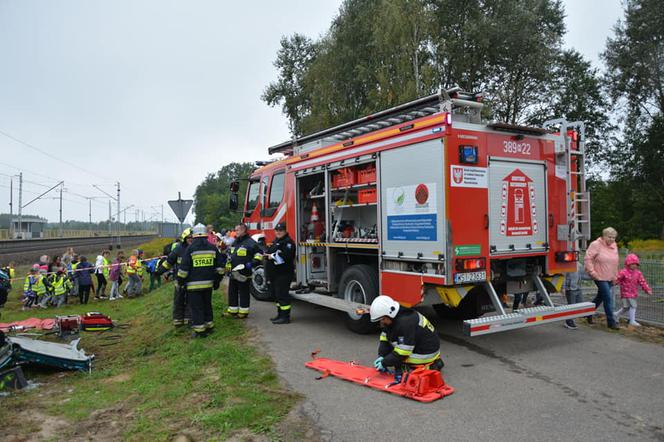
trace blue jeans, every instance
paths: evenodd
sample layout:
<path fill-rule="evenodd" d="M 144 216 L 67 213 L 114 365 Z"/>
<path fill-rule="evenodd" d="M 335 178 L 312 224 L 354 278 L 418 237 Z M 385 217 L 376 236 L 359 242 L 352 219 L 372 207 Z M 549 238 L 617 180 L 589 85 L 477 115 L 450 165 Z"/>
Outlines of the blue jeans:
<path fill-rule="evenodd" d="M 608 281 L 598 281 L 594 281 L 598 288 L 598 292 L 596 297 L 592 301 L 598 308 L 603 302 L 608 325 L 611 326 L 615 324 L 615 320 L 613 316 L 613 309 L 612 282 Z"/>

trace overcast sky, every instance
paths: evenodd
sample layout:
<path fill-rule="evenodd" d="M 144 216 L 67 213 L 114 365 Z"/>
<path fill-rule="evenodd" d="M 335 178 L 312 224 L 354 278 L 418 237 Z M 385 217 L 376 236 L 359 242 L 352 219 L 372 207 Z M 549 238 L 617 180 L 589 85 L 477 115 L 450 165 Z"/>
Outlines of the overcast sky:
<path fill-rule="evenodd" d="M 183 198 L 191 198 L 196 187 L 207 174 L 230 162 L 267 159 L 267 147 L 289 138 L 286 121 L 279 109 L 269 108 L 259 98 L 265 86 L 277 76 L 272 64 L 282 36 L 296 32 L 316 38 L 326 31 L 341 1 L 305 1 L 289 0 L 246 2 L 213 0 L 181 1 L 153 0 L 0 0 L 0 212 L 8 212 L 10 175 L 24 172 L 24 204 L 59 181 L 65 180 L 63 219 L 88 220 L 88 201 L 82 197 L 103 196 L 92 183 L 113 194 L 115 181 L 121 182 L 122 206 L 133 205 L 158 220 L 153 206 L 164 204 L 166 218 L 175 219 L 165 202 L 181 191 Z M 612 27 L 622 15 L 621 0 L 566 0 L 568 34 L 565 41 L 599 66 L 599 56 Z M 48 199 L 33 203 L 23 211 L 47 217 L 51 222 L 58 220 L 58 200 Z M 108 199 L 93 199 L 92 221 L 108 219 Z M 36 147 L 44 154 L 7 137 L 3 133 Z M 129 209 L 127 220 L 135 220 L 135 209 Z M 19 204 L 15 184 L 14 212 Z"/>

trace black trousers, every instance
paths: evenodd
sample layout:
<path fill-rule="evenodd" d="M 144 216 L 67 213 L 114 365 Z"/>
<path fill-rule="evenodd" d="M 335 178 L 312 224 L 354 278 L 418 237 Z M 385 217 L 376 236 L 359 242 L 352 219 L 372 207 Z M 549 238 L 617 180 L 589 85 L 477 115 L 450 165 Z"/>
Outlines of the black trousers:
<path fill-rule="evenodd" d="M 192 322 L 192 329 L 196 332 L 202 332 L 206 330 L 206 324 L 213 322 L 212 301 L 211 303 L 212 295 L 212 289 L 206 289 L 202 290 L 193 290 L 187 291 L 187 301 L 191 308 Z"/>
<path fill-rule="evenodd" d="M 241 282 L 236 280 L 231 277 L 229 284 L 228 295 L 228 304 L 230 308 L 238 308 L 247 312 L 250 306 L 250 288 L 251 280 Z"/>
<path fill-rule="evenodd" d="M 172 314 L 173 320 L 183 320 L 192 318 L 191 311 L 188 302 L 188 293 L 185 287 L 176 285 L 174 289 L 173 310 Z"/>
<path fill-rule="evenodd" d="M 290 286 L 292 279 L 292 274 L 277 274 L 275 275 L 271 275 L 269 279 L 269 288 L 276 301 L 277 304 L 281 309 L 286 310 L 290 307 L 292 299 L 289 292 Z"/>
<path fill-rule="evenodd" d="M 96 297 L 99 297 L 100 295 L 105 296 L 105 291 L 107 286 L 107 282 L 104 274 L 96 274 L 97 279 L 98 283 L 96 290 L 96 294 L 95 292 Z"/>
<path fill-rule="evenodd" d="M 79 285 L 79 299 L 81 304 L 87 304 L 89 298 L 91 287 L 90 285 Z"/>

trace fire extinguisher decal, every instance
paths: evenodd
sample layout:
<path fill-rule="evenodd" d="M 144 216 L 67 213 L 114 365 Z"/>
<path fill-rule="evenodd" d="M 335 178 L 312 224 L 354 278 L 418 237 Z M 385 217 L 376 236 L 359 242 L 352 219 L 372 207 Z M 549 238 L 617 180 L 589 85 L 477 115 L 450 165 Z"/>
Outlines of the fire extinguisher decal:
<path fill-rule="evenodd" d="M 535 191 L 535 188 L 531 179 L 519 169 L 515 169 L 502 180 L 500 234 L 507 236 L 529 236 L 538 232 Z"/>

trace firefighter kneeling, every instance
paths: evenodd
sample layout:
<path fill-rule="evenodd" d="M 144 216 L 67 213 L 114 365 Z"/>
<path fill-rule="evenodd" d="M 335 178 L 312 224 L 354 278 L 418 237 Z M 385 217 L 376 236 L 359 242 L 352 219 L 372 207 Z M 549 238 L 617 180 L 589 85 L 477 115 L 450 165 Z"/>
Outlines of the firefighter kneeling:
<path fill-rule="evenodd" d="M 416 365 L 427 365 L 434 370 L 440 370 L 444 365 L 440 357 L 440 340 L 434 332 L 434 327 L 425 316 L 414 310 L 400 306 L 398 302 L 387 296 L 382 295 L 375 298 L 370 307 L 370 317 L 372 322 L 380 321 L 380 325 L 382 329 L 378 351 L 379 357 L 373 362 L 376 369 L 382 372 L 389 371 L 390 367 L 394 369 L 397 381 L 400 381 L 401 374 L 404 370 Z"/>
<path fill-rule="evenodd" d="M 212 305 L 212 290 L 218 288 L 224 272 L 224 264 L 223 257 L 216 247 L 207 241 L 207 231 L 205 225 L 197 224 L 192 230 L 193 241 L 184 254 L 177 273 L 178 282 L 187 290 L 187 302 L 191 309 L 192 321 L 192 328 L 194 332 L 194 337 L 204 337 L 214 328 Z"/>

